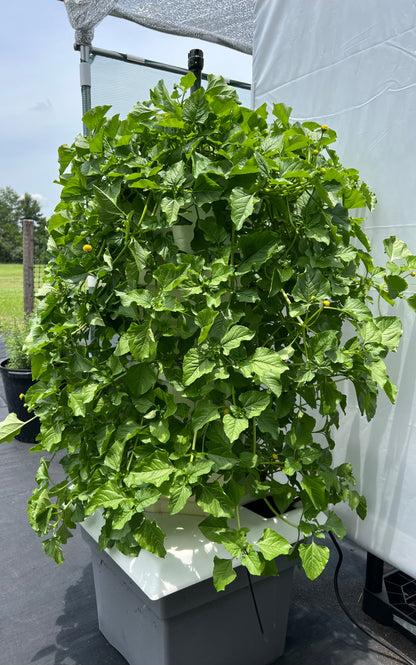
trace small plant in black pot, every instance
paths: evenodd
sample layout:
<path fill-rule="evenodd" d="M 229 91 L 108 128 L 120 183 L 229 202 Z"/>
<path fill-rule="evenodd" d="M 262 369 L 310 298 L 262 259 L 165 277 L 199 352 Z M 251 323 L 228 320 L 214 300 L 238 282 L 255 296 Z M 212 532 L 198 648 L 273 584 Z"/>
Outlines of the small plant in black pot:
<path fill-rule="evenodd" d="M 20 430 L 14 437 L 20 441 L 33 444 L 40 429 L 40 421 L 29 413 L 25 404 L 25 396 L 27 391 L 34 383 L 31 370 L 31 362 L 30 355 L 25 345 L 25 341 L 30 327 L 30 321 L 27 317 L 22 324 L 15 320 L 11 328 L 2 333 L 6 347 L 7 357 L 0 362 L 0 372 L 2 377 L 8 409 L 10 413 L 15 413 L 21 421 L 31 421 Z"/>

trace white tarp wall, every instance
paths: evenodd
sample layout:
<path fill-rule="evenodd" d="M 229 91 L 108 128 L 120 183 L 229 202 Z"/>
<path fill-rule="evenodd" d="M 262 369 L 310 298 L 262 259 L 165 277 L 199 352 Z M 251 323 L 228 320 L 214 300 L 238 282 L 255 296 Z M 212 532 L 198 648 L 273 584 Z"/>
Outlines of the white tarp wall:
<path fill-rule="evenodd" d="M 331 0 L 256 0 L 253 58 L 253 79 L 255 108 L 264 103 L 283 102 L 293 107 L 292 118 L 300 120 L 313 119 L 336 129 L 339 139 L 335 146 L 343 164 L 356 168 L 378 197 L 378 205 L 365 227 L 370 239 L 377 246 L 376 259 L 382 261 L 382 239 L 394 234 L 406 242 L 416 255 L 416 175 L 415 160 L 416 138 L 416 3 L 412 0 L 350 0 L 346 2 Z M 408 307 L 400 311 L 405 330 L 399 353 L 390 361 L 390 376 L 399 388 L 398 400 L 393 408 L 386 398 L 379 401 L 379 411 L 374 421 L 368 423 L 354 406 L 350 408 L 336 437 L 341 457 L 353 463 L 361 492 L 368 497 L 369 515 L 363 523 L 347 509 L 340 511 L 351 538 L 369 551 L 414 577 L 416 571 L 416 318 Z"/>

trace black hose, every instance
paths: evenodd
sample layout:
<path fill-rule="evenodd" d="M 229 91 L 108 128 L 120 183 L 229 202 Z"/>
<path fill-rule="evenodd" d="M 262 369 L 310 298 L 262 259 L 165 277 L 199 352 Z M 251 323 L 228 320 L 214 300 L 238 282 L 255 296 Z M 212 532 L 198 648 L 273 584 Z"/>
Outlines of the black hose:
<path fill-rule="evenodd" d="M 264 631 L 259 611 L 257 603 L 254 592 L 251 576 L 247 568 L 246 567 L 247 578 L 248 576 L 249 587 L 254 606 L 261 634 L 264 634 Z"/>
<path fill-rule="evenodd" d="M 339 591 L 338 578 L 339 573 L 343 560 L 343 554 L 340 545 L 331 531 L 329 534 L 337 550 L 338 556 L 338 561 L 334 575 L 334 589 L 337 600 L 341 608 L 350 621 L 367 636 L 385 648 L 393 653 L 409 665 L 416 665 L 416 663 L 391 645 L 377 637 L 374 633 L 357 622 L 347 609 L 342 599 Z"/>

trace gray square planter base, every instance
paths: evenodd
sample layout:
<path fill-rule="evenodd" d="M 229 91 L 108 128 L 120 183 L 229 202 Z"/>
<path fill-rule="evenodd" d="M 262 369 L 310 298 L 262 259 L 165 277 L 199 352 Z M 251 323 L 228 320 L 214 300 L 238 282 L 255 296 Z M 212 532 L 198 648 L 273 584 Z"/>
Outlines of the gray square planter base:
<path fill-rule="evenodd" d="M 294 563 L 283 558 L 278 560 L 279 576 L 266 578 L 252 577 L 255 596 L 264 632 L 261 631 L 249 586 L 246 572 L 241 566 L 236 569 L 237 579 L 222 592 L 217 593 L 210 578 L 154 601 L 149 599 L 141 590 L 105 551 L 100 551 L 94 539 L 82 529 L 83 536 L 90 546 L 92 553 L 99 628 L 110 644 L 120 652 L 130 665 L 271 665 L 284 651 Z"/>

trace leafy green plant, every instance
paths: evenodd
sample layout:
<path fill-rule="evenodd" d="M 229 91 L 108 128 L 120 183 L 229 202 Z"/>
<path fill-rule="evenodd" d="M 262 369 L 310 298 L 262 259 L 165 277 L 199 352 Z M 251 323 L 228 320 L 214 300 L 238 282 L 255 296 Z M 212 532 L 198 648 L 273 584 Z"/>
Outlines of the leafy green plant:
<path fill-rule="evenodd" d="M 30 324 L 30 320 L 27 316 L 23 322 L 18 322 L 15 318 L 11 327 L 3 332 L 3 336 L 8 356 L 7 369 L 31 369 L 31 364 L 30 355 L 24 343 L 29 332 Z"/>
<path fill-rule="evenodd" d="M 369 243 L 354 209 L 373 207 L 375 200 L 355 169 L 343 167 L 331 145 L 336 132 L 314 122 L 290 123 L 290 108 L 276 103 L 270 125 L 265 105 L 254 111 L 240 106 L 236 93 L 219 77 L 210 76 L 207 88 L 188 95 L 194 77 L 188 74 L 170 96 L 162 81 L 151 92 L 151 102 L 137 103 L 126 119 L 106 118 L 109 107 L 95 107 L 83 118 L 91 134 L 59 148 L 61 200 L 49 223 L 49 251 L 53 254 L 38 298 L 37 319 L 31 331 L 32 370 L 37 382 L 25 399 L 43 422 L 37 450 L 46 452 L 36 478 L 38 485 L 29 504 L 29 518 L 48 555 L 62 562 L 62 546 L 77 523 L 101 508 L 105 522 L 99 541 L 101 548 L 114 546 L 127 555 L 138 555 L 142 548 L 164 556 L 164 534 L 145 509 L 167 496 L 171 514 L 179 512 L 191 498 L 208 514 L 199 527 L 210 540 L 220 543 L 253 574 L 276 574 L 274 558 L 281 553 L 301 559 L 307 575 L 313 579 L 324 569 L 330 551 L 318 542 L 329 530 L 342 537 L 346 531 L 331 506 L 345 501 L 364 518 L 366 502 L 356 489 L 351 464 L 333 465 L 334 432 L 348 403 L 342 385 L 352 382 L 361 412 L 369 420 L 374 416 L 380 388 L 393 402 L 397 391 L 386 374 L 385 355 L 396 350 L 403 330 L 399 319 L 380 310 L 405 297 L 406 279 L 416 269 L 416 257 L 394 236 L 385 241 L 387 267 L 374 266 Z M 239 507 L 248 497 L 263 498 L 282 513 L 298 498 L 303 507 L 298 540 L 293 546 L 269 529 L 253 544 L 239 514 Z M 235 577 L 230 560 L 216 558 L 213 583 L 220 590 Z M 56 484 L 49 474 L 50 458 L 59 452 L 66 479 Z M 185 225 L 193 234 L 185 249 L 176 238 Z M 2 430 L 10 439 L 16 426 L 12 416 Z M 407 302 L 416 309 L 414 295 Z"/>

